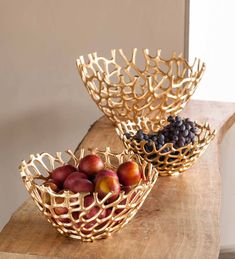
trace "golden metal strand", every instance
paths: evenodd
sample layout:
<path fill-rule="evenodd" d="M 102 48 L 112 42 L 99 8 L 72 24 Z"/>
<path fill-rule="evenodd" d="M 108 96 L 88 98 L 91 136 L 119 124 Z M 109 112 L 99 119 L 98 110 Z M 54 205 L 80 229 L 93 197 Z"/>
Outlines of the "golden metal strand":
<path fill-rule="evenodd" d="M 203 124 L 196 123 L 197 130 L 195 137 L 195 142 L 193 145 L 192 143 L 180 148 L 174 148 L 172 143 L 168 143 L 158 150 L 157 150 L 154 141 L 152 144 L 152 148 L 153 148 L 151 152 L 147 152 L 144 146 L 148 142 L 144 140 L 139 142 L 134 139 L 128 139 L 124 133 L 130 133 L 133 137 L 138 129 L 142 129 L 146 133 L 156 132 L 169 123 L 165 120 L 162 120 L 153 122 L 148 118 L 144 117 L 142 118 L 138 118 L 136 123 L 131 121 L 123 122 L 117 124 L 116 131 L 119 136 L 122 140 L 129 154 L 133 153 L 138 154 L 141 159 L 148 162 L 152 163 L 158 171 L 160 176 L 164 176 L 173 175 L 184 172 L 192 166 L 202 154 L 204 152 L 215 135 L 215 130 L 212 131 L 208 123 Z M 165 148 L 169 148 L 169 152 L 165 152 Z"/>
<path fill-rule="evenodd" d="M 145 200 L 157 180 L 158 174 L 151 164 L 141 161 L 137 155 L 128 155 L 124 152 L 120 153 L 112 153 L 110 149 L 106 147 L 106 150 L 91 149 L 89 150 L 81 149 L 79 157 L 75 157 L 72 151 L 67 151 L 68 158 L 67 161 L 76 166 L 79 164 L 79 160 L 87 154 L 92 153 L 97 154 L 103 159 L 106 168 L 116 170 L 119 164 L 125 161 L 133 160 L 138 162 L 141 166 L 143 173 L 143 178 L 140 183 L 127 193 L 123 191 L 119 195 L 118 199 L 111 203 L 107 204 L 106 200 L 110 197 L 111 193 L 102 199 L 99 199 L 97 193 L 93 193 L 94 201 L 89 207 L 84 207 L 84 198 L 91 193 L 80 193 L 72 194 L 69 190 L 60 194 L 41 184 L 50 177 L 51 172 L 53 169 L 66 163 L 59 152 L 54 156 L 47 153 L 38 154 L 30 156 L 30 162 L 23 161 L 19 168 L 21 176 L 26 188 L 41 212 L 45 215 L 48 220 L 61 234 L 84 241 L 92 241 L 97 239 L 106 238 L 126 225 L 135 215 Z M 99 208 L 99 212 L 91 218 L 87 219 L 86 214 L 94 207 Z M 59 207 L 67 208 L 67 213 L 61 215 L 57 215 L 54 210 Z M 104 218 L 99 218 L 99 216 L 104 210 L 108 210 L 109 214 Z"/>
<path fill-rule="evenodd" d="M 82 55 L 77 61 L 78 69 L 82 79 L 90 95 L 100 109 L 112 122 L 116 123 L 129 120 L 135 121 L 137 117 L 145 116 L 151 118 L 164 118 L 171 114 L 176 115 L 181 111 L 194 92 L 205 70 L 205 65 L 197 58 L 191 66 L 181 55 L 173 54 L 171 58 L 165 59 L 161 56 L 161 52 L 159 49 L 156 55 L 150 55 L 148 48 L 137 54 L 137 49 L 133 49 L 130 59 L 121 50 L 112 50 L 110 59 L 98 56 L 97 53 L 88 54 L 88 61 Z"/>

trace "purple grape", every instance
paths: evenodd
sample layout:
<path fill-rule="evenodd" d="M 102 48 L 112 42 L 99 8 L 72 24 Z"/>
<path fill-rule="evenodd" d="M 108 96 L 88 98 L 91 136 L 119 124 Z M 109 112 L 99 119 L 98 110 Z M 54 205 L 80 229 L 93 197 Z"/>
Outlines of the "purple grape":
<path fill-rule="evenodd" d="M 184 124 L 180 127 L 181 132 L 182 131 L 185 131 L 186 128 Z"/>
<path fill-rule="evenodd" d="M 178 116 L 174 117 L 171 115 L 166 119 L 169 123 L 162 129 L 157 132 L 152 132 L 154 133 L 148 134 L 144 133 L 141 129 L 137 131 L 135 135 L 132 138 L 131 134 L 127 133 L 125 134 L 127 138 L 134 139 L 138 142 L 140 142 L 143 140 L 148 141 L 145 145 L 146 152 L 152 152 L 153 148 L 152 144 L 155 144 L 156 149 L 158 150 L 163 147 L 166 143 L 172 143 L 175 148 L 183 147 L 184 146 L 190 143 L 194 143 L 195 142 L 196 124 L 188 118 L 184 119 L 183 119 Z M 166 149 L 164 149 L 164 152 L 166 152 Z"/>
<path fill-rule="evenodd" d="M 178 116 L 176 116 L 175 119 L 175 121 L 182 121 L 182 119 Z"/>
<path fill-rule="evenodd" d="M 196 128 L 193 127 L 189 130 L 193 133 L 196 133 Z"/>
<path fill-rule="evenodd" d="M 129 139 L 131 138 L 131 134 L 130 133 L 126 133 L 124 134 L 128 140 Z"/>
<path fill-rule="evenodd" d="M 190 131 L 188 135 L 191 140 L 193 140 L 195 138 L 195 134 L 194 133 Z"/>
<path fill-rule="evenodd" d="M 174 120 L 173 116 L 169 115 L 171 116 L 168 116 L 167 121 L 171 123 L 172 122 L 174 122 Z"/>
<path fill-rule="evenodd" d="M 149 153 L 153 151 L 153 146 L 147 143 L 144 145 L 144 147 L 147 153 L 148 152 Z"/>
<path fill-rule="evenodd" d="M 186 137 L 188 136 L 189 132 L 186 128 L 182 133 L 183 136 Z"/>
<path fill-rule="evenodd" d="M 187 130 L 190 130 L 192 128 L 191 125 L 187 124 L 185 126 Z"/>

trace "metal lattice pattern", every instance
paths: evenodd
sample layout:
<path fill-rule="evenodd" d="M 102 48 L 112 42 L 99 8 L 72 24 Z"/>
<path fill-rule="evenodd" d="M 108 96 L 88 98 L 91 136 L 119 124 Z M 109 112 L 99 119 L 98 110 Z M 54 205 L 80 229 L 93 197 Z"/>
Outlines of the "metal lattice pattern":
<path fill-rule="evenodd" d="M 144 146 L 148 142 L 144 140 L 139 142 L 134 139 L 127 139 L 124 133 L 129 132 L 133 137 L 138 129 L 142 129 L 146 133 L 156 132 L 163 127 L 169 123 L 163 119 L 159 121 L 154 123 L 147 118 L 138 118 L 136 123 L 130 121 L 126 122 L 122 122 L 117 125 L 116 131 L 123 142 L 128 152 L 138 154 L 143 161 L 151 162 L 158 171 L 161 176 L 173 175 L 178 173 L 182 173 L 191 167 L 197 160 L 200 155 L 204 152 L 215 135 L 215 130 L 212 131 L 208 123 L 206 123 L 203 125 L 196 123 L 197 131 L 195 137 L 195 142 L 193 145 L 192 143 L 180 148 L 174 148 L 172 143 L 168 143 L 158 150 L 157 150 L 154 141 L 152 144 L 152 152 L 147 152 Z M 167 152 L 163 151 L 167 148 L 170 150 Z"/>
<path fill-rule="evenodd" d="M 178 114 L 183 108 L 195 90 L 202 76 L 205 69 L 205 64 L 201 63 L 199 59 L 195 59 L 194 63 L 190 66 L 186 60 L 180 55 L 173 54 L 171 58 L 165 60 L 161 55 L 160 49 L 155 56 L 150 55 L 149 50 L 145 49 L 137 54 L 137 49 L 134 48 L 130 59 L 120 50 L 111 50 L 111 59 L 100 57 L 95 53 L 89 54 L 87 62 L 82 55 L 77 61 L 78 69 L 82 79 L 90 95 L 98 106 L 109 119 L 115 123 L 130 120 L 134 121 L 138 117 L 144 116 L 150 118 L 154 117 L 163 118 L 171 114 Z"/>
<path fill-rule="evenodd" d="M 105 151 L 95 149 L 87 151 L 81 149 L 79 157 L 75 157 L 72 151 L 67 151 L 71 164 L 77 166 L 81 158 L 88 153 L 96 153 L 103 159 L 106 168 L 116 170 L 119 164 L 125 161 L 134 160 L 141 164 L 143 174 L 143 178 L 138 185 L 127 194 L 123 190 L 119 195 L 118 199 L 111 203 L 107 204 L 106 202 L 112 194 L 111 192 L 105 197 L 102 200 L 98 198 L 97 193 L 92 194 L 94 199 L 93 203 L 88 207 L 84 207 L 84 198 L 91 193 L 81 193 L 73 194 L 69 191 L 66 191 L 61 194 L 53 192 L 50 188 L 40 184 L 49 178 L 51 171 L 57 167 L 65 164 L 59 151 L 55 156 L 45 153 L 30 156 L 30 162 L 23 161 L 19 168 L 22 179 L 29 193 L 41 212 L 45 215 L 48 220 L 60 233 L 73 238 L 80 239 L 84 241 L 92 241 L 96 239 L 106 238 L 123 227 L 133 218 L 141 206 L 157 180 L 157 171 L 151 165 L 139 160 L 139 157 L 135 155 L 127 155 L 123 152 L 118 154 L 112 153 L 108 147 Z M 98 209 L 98 213 L 91 218 L 87 219 L 86 215 L 94 208 Z M 61 215 L 56 215 L 55 210 L 59 208 L 65 209 L 65 213 Z M 104 210 L 108 211 L 105 218 L 98 217 L 104 212 Z"/>

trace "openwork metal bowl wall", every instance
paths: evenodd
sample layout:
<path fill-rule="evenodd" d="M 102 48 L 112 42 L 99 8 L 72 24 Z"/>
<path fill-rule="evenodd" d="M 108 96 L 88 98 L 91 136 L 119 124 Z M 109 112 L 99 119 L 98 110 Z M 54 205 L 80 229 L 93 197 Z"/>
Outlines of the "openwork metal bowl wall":
<path fill-rule="evenodd" d="M 30 162 L 23 161 L 19 168 L 25 186 L 35 203 L 51 224 L 62 234 L 67 236 L 85 241 L 92 241 L 97 239 L 106 238 L 126 225 L 134 216 L 142 205 L 147 196 L 156 182 L 158 174 L 151 164 L 141 162 L 143 173 L 143 179 L 136 187 L 126 194 L 123 190 L 116 201 L 108 204 L 107 201 L 110 197 L 111 193 L 101 200 L 98 198 L 97 193 L 78 193 L 74 194 L 69 191 L 65 191 L 61 194 L 55 192 L 49 187 L 42 185 L 49 177 L 53 169 L 66 163 L 62 157 L 62 153 L 56 153 L 56 157 L 46 153 L 30 155 Z M 71 151 L 67 151 L 68 158 L 66 161 L 70 160 L 70 163 L 77 166 L 81 158 L 88 153 L 95 153 L 99 155 L 105 163 L 106 168 L 115 170 L 120 163 L 132 160 L 140 162 L 138 156 L 134 155 L 127 155 L 123 152 L 118 154 L 113 153 L 107 148 L 103 151 L 96 149 L 88 151 L 81 149 L 78 159 Z M 84 198 L 89 195 L 93 195 L 95 201 L 88 207 L 84 207 Z M 94 207 L 99 208 L 99 212 L 93 217 L 87 220 L 86 216 Z M 55 214 L 55 208 L 67 208 L 67 213 L 60 215 Z M 106 209 L 106 217 L 101 219 L 98 217 Z"/>
<path fill-rule="evenodd" d="M 215 135 L 215 130 L 211 130 L 211 129 L 208 123 L 202 124 L 195 123 L 198 129 L 195 136 L 195 142 L 180 148 L 174 148 L 172 143 L 168 143 L 158 150 L 154 142 L 152 142 L 152 152 L 147 152 L 145 148 L 147 141 L 143 140 L 144 141 L 139 142 L 134 139 L 128 139 L 125 135 L 127 132 L 134 136 L 137 130 L 142 129 L 146 133 L 156 132 L 163 127 L 169 123 L 165 120 L 161 120 L 157 122 L 153 122 L 147 118 L 138 118 L 136 123 L 130 121 L 126 122 L 122 122 L 118 124 L 116 130 L 119 136 L 122 140 L 126 148 L 128 153 L 133 153 L 137 154 L 144 160 L 153 164 L 158 171 L 160 176 L 164 176 L 173 175 L 184 172 L 192 166 L 202 154 L 204 152 Z M 165 152 L 167 148 L 169 151 Z"/>
<path fill-rule="evenodd" d="M 195 90 L 202 76 L 206 65 L 196 58 L 193 64 L 189 65 L 187 61 L 180 55 L 173 54 L 171 58 L 165 60 L 161 55 L 161 50 L 157 50 L 157 55 L 150 55 L 148 48 L 141 51 L 133 49 L 130 59 L 125 55 L 121 49 L 119 50 L 112 50 L 110 59 L 98 56 L 96 52 L 88 55 L 88 59 L 82 56 L 77 60 L 78 70 L 85 85 L 90 95 L 101 110 L 109 119 L 115 123 L 128 120 L 135 121 L 137 117 L 145 116 L 150 118 L 154 117 L 163 118 L 171 114 L 176 115 L 181 111 Z"/>

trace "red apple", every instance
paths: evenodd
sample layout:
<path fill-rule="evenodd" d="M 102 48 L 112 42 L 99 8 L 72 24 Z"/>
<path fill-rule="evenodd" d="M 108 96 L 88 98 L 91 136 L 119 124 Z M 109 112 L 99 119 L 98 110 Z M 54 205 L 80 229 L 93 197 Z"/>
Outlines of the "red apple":
<path fill-rule="evenodd" d="M 70 165 L 66 165 L 59 167 L 53 170 L 51 174 L 51 178 L 56 182 L 61 185 L 63 185 L 63 184 L 65 180 L 68 176 L 69 175 L 73 172 L 77 170 L 74 166 Z"/>
<path fill-rule="evenodd" d="M 105 220 L 103 223 L 102 223 L 97 226 L 96 229 L 100 229 L 107 225 L 110 219 Z M 109 208 L 105 210 L 105 217 L 103 218 L 108 218 L 112 212 L 112 210 L 113 209 Z"/>
<path fill-rule="evenodd" d="M 69 190 L 75 193 L 82 192 L 93 192 L 94 188 L 94 186 L 92 182 L 87 179 L 82 178 L 80 175 L 82 173 L 74 173 L 74 174 L 67 178 L 64 183 L 64 188 Z"/>
<path fill-rule="evenodd" d="M 117 172 L 115 172 L 111 170 L 102 170 L 98 172 L 95 179 L 95 183 L 101 178 L 105 176 L 108 176 L 113 177 L 117 179 L 118 179 L 118 177 L 116 173 Z"/>
<path fill-rule="evenodd" d="M 70 223 L 72 221 L 68 218 L 59 218 L 58 220 L 62 223 Z"/>
<path fill-rule="evenodd" d="M 76 228 L 80 228 L 82 224 L 82 222 L 79 222 L 74 224 Z"/>
<path fill-rule="evenodd" d="M 79 218 L 80 212 L 76 211 L 74 212 L 72 212 L 72 216 L 74 220 L 77 220 Z"/>
<path fill-rule="evenodd" d="M 70 174 L 65 180 L 63 185 L 64 189 L 66 189 L 70 190 L 71 187 L 77 179 L 87 179 L 87 177 L 84 173 L 80 172 L 74 172 Z"/>
<path fill-rule="evenodd" d="M 55 201 L 58 206 L 57 207 L 54 208 L 55 213 L 58 215 L 66 214 L 68 213 L 68 209 L 65 207 L 64 207 L 59 206 L 60 204 L 64 203 L 65 199 L 66 198 L 62 197 L 58 196 L 59 197 L 55 197 Z M 74 197 L 72 197 L 71 199 L 70 197 L 70 202 L 73 203 L 77 201 L 78 199 Z M 62 190 L 57 194 L 61 194 L 64 193 L 64 190 Z M 71 191 L 70 194 L 73 194 Z"/>
<path fill-rule="evenodd" d="M 135 187 L 131 186 L 122 186 L 122 190 L 126 193 L 124 194 L 127 194 Z"/>
<path fill-rule="evenodd" d="M 103 177 L 99 177 L 99 178 L 96 182 L 95 186 L 95 190 L 98 194 L 99 198 L 104 198 L 108 193 L 113 192 L 112 196 L 108 199 L 108 202 L 112 202 L 116 200 L 119 195 L 120 191 L 120 186 L 119 182 L 117 178 L 112 176 L 101 176 Z"/>
<path fill-rule="evenodd" d="M 81 159 L 79 165 L 79 170 L 83 172 L 89 176 L 95 176 L 98 172 L 104 168 L 104 164 L 102 160 L 99 156 L 92 154 L 90 155 L 88 155 Z"/>
<path fill-rule="evenodd" d="M 107 208 L 109 209 L 106 209 L 106 217 L 107 217 L 112 213 L 112 209 L 111 208 Z"/>
<path fill-rule="evenodd" d="M 89 219 L 93 217 L 100 212 L 101 209 L 97 206 L 94 206 L 86 213 L 85 218 L 88 219 Z M 92 204 L 94 203 L 94 197 L 91 195 L 84 197 L 84 207 L 88 207 Z M 101 219 L 105 217 L 106 215 L 106 211 L 104 210 L 99 214 L 98 218 Z"/>
<path fill-rule="evenodd" d="M 84 234 L 87 235 L 91 233 L 91 230 L 86 230 L 94 226 L 96 223 L 95 221 L 90 221 L 92 222 L 85 223 L 85 225 L 84 225 L 82 230 L 80 231 Z M 75 223 L 75 227 L 78 228 L 80 228 L 82 224 L 82 222 L 77 222 L 79 223 Z"/>
<path fill-rule="evenodd" d="M 58 205 L 63 203 L 65 198 L 63 197 L 55 197 L 55 201 L 58 206 L 54 208 L 54 210 L 57 215 L 61 215 L 66 214 L 68 213 L 68 209 L 66 207 L 62 207 Z M 62 190 L 58 193 L 61 194 L 65 191 Z"/>
<path fill-rule="evenodd" d="M 90 206 L 94 201 L 94 199 L 93 195 L 89 195 L 85 197 L 84 198 L 84 207 L 86 208 Z"/>
<path fill-rule="evenodd" d="M 117 174 L 119 178 L 120 183 L 125 186 L 130 186 L 138 184 L 141 178 L 141 172 L 139 167 L 137 163 L 133 161 L 128 161 L 130 162 L 125 162 L 123 163 L 118 167 Z"/>
<path fill-rule="evenodd" d="M 66 214 L 68 213 L 68 209 L 65 207 L 55 207 L 54 210 L 57 215 L 61 215 Z"/>

